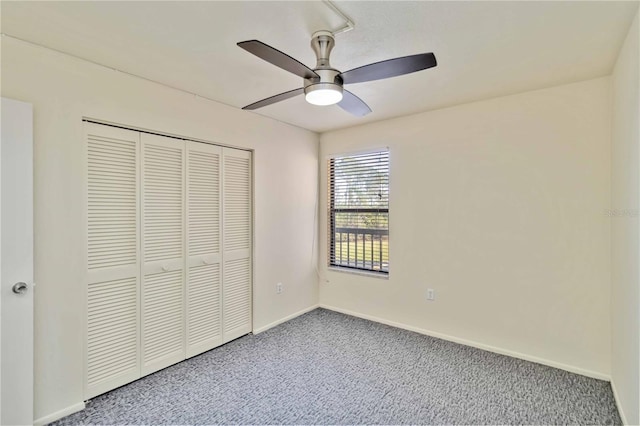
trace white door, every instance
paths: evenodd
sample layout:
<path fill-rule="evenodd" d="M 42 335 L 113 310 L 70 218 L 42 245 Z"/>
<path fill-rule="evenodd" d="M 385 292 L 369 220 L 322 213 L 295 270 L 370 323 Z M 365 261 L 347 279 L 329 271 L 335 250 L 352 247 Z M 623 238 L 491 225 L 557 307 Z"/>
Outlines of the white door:
<path fill-rule="evenodd" d="M 221 148 L 217 146 L 188 141 L 186 145 L 187 153 L 186 159 L 187 163 L 187 197 L 186 210 L 187 229 L 186 248 L 187 253 L 186 294 L 186 356 L 190 357 L 211 349 L 222 344 L 222 330 L 221 245 L 222 224 L 221 215 Z"/>
<path fill-rule="evenodd" d="M 85 383 L 84 396 L 88 399 L 129 382 L 140 377 L 139 346 L 139 305 L 140 301 L 139 282 L 140 269 L 139 256 L 139 199 L 138 166 L 140 133 L 133 131 L 85 122 L 87 158 L 86 203 L 87 236 L 86 285 Z"/>
<path fill-rule="evenodd" d="M 252 244 L 252 221 L 251 152 L 223 147 L 223 297 L 223 341 L 228 342 L 252 331 L 252 264 L 251 260 Z"/>
<path fill-rule="evenodd" d="M 33 128 L 31 104 L 3 98 L 2 105 L 0 160 L 1 178 L 1 220 L 0 231 L 1 239 L 0 256 L 1 302 L 0 306 L 1 324 L 0 338 L 1 344 L 0 359 L 1 363 L 0 422 L 4 425 L 32 424 L 33 420 L 33 297 L 34 293 L 33 272 Z"/>
<path fill-rule="evenodd" d="M 141 137 L 142 147 L 142 258 L 141 315 L 142 375 L 149 374 L 185 359 L 184 322 L 184 279 L 185 235 L 184 214 L 185 192 L 184 172 L 185 168 L 185 144 L 183 140 L 142 133 Z"/>

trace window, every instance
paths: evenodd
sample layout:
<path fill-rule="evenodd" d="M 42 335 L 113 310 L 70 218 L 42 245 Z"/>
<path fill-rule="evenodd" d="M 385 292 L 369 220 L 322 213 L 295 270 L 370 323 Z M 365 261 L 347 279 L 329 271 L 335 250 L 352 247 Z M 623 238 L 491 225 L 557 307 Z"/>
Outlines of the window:
<path fill-rule="evenodd" d="M 329 266 L 374 272 L 387 275 L 389 270 L 389 152 L 385 151 L 334 157 L 328 160 L 328 225 L 329 236 L 328 259 Z"/>

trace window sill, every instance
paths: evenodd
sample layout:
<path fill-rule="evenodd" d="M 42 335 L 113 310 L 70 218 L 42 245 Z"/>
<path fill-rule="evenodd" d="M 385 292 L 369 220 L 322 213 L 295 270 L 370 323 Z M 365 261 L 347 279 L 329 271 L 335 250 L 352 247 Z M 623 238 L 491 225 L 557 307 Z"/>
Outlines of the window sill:
<path fill-rule="evenodd" d="M 356 270 L 348 268 L 339 267 L 333 266 L 327 267 L 328 271 L 338 272 L 351 274 L 364 276 L 377 279 L 388 280 L 389 278 L 389 274 L 383 274 L 374 272 L 370 272 L 362 270 Z"/>

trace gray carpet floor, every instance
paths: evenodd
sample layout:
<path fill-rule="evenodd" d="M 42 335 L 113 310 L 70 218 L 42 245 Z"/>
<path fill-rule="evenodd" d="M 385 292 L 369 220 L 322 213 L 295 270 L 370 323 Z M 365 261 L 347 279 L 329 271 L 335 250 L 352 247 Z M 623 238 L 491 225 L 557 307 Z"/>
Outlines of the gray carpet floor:
<path fill-rule="evenodd" d="M 60 420 L 59 425 L 84 424 L 621 424 L 609 383 L 537 364 L 492 353 L 321 309 L 318 309 L 256 336 L 249 335 L 91 400 L 85 410 Z"/>

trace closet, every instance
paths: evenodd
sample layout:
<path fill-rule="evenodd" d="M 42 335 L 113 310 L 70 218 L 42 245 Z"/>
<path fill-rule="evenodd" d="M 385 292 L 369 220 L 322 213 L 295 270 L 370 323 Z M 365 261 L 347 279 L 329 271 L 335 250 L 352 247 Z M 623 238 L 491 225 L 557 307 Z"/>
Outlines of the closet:
<path fill-rule="evenodd" d="M 85 395 L 87 399 L 230 341 L 251 331 L 252 271 L 251 247 L 252 201 L 251 153 L 247 151 L 85 122 L 87 170 L 86 189 L 87 271 L 85 283 L 86 297 Z"/>

